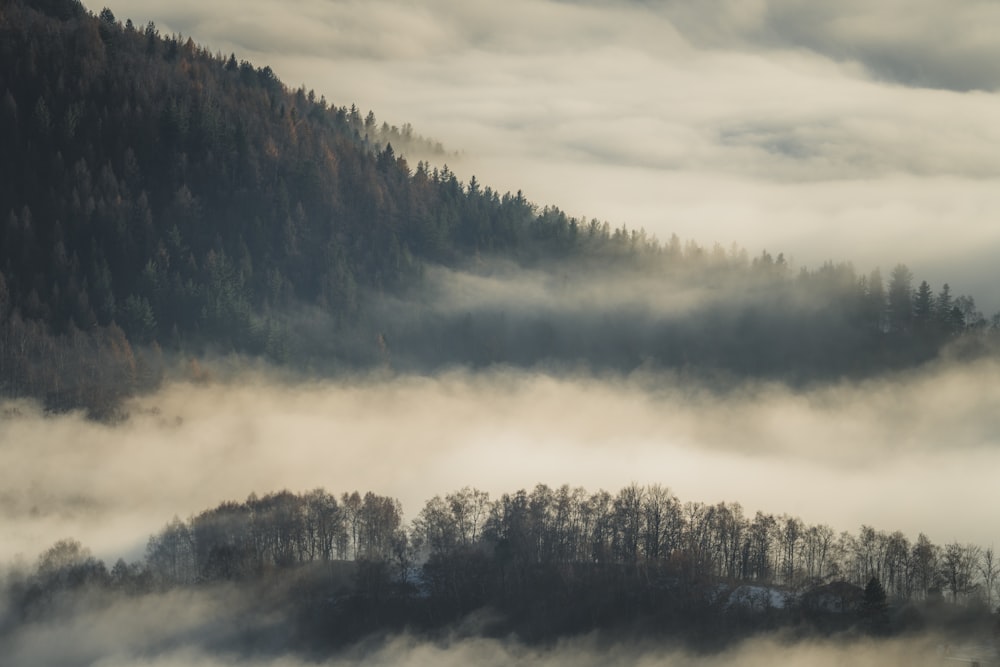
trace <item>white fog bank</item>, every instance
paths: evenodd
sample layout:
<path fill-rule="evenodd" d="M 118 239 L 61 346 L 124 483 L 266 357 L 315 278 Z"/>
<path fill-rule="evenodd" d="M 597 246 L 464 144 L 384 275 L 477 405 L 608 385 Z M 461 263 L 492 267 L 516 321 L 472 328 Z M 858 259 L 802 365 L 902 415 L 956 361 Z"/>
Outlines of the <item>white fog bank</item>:
<path fill-rule="evenodd" d="M 175 515 L 184 518 L 222 502 L 287 488 L 299 492 L 321 486 L 334 493 L 367 489 L 401 499 L 407 518 L 413 518 L 427 499 L 471 484 L 495 495 L 543 483 L 615 490 L 632 482 L 664 484 L 685 501 L 739 501 L 747 510 L 789 514 L 854 533 L 862 523 L 915 536 L 922 530 L 937 542 L 970 541 L 986 546 L 997 542 L 995 512 L 1000 496 L 996 476 L 1000 461 L 1000 364 L 945 364 L 890 378 L 796 392 L 777 384 L 743 384 L 717 392 L 688 377 L 593 378 L 500 370 L 473 375 L 459 371 L 433 376 L 374 377 L 355 381 L 290 384 L 270 379 L 268 373 L 249 373 L 207 384 L 175 383 L 130 404 L 131 419 L 117 426 L 92 423 L 77 415 L 44 416 L 27 404 L 7 404 L 0 429 L 0 561 L 20 556 L 30 561 L 59 538 L 75 537 L 103 558 L 140 556 L 147 537 Z"/>

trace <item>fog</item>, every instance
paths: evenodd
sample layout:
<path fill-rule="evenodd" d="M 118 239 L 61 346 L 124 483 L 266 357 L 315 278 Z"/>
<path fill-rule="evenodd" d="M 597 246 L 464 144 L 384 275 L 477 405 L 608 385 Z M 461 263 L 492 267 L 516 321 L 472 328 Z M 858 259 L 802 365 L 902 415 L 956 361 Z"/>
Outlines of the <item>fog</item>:
<path fill-rule="evenodd" d="M 407 635 L 365 641 L 321 662 L 291 654 L 267 643 L 275 638 L 278 617 L 232 592 L 216 591 L 147 595 L 137 599 L 120 598 L 112 604 L 82 603 L 58 623 L 28 623 L 5 647 L 5 661 L 12 665 L 57 664 L 71 666 L 216 667 L 240 665 L 251 667 L 279 667 L 381 665 L 463 665 L 544 667 L 617 665 L 640 667 L 718 667 L 735 664 L 751 667 L 786 663 L 820 667 L 843 665 L 939 665 L 943 642 L 927 638 L 875 641 L 786 641 L 779 637 L 747 641 L 715 655 L 700 655 L 652 641 L 620 642 L 585 637 L 560 641 L 549 647 L 526 646 L 517 641 L 463 637 L 461 625 L 452 637 L 433 642 Z M 233 646 L 249 639 L 253 646 Z"/>
<path fill-rule="evenodd" d="M 453 171 L 504 191 L 521 189 L 535 203 L 558 205 L 569 213 L 648 229 L 664 239 L 672 232 L 704 244 L 736 242 L 757 253 L 763 247 L 812 266 L 831 258 L 887 270 L 901 260 L 936 286 L 947 281 L 960 291 L 973 293 L 989 313 L 1000 308 L 996 254 L 1000 248 L 1000 230 L 990 218 L 1000 202 L 996 159 L 1000 48 L 990 29 L 999 19 L 996 4 L 980 0 L 929 0 L 880 3 L 784 0 L 687 2 L 517 0 L 499 5 L 444 0 L 355 2 L 347 0 L 219 2 L 117 0 L 109 5 L 121 19 L 154 20 L 162 31 L 184 33 L 214 49 L 271 66 L 289 86 L 304 85 L 336 104 L 373 109 L 380 122 L 407 123 L 462 155 L 447 158 Z"/>
<path fill-rule="evenodd" d="M 143 665 L 147 656 L 163 653 L 161 657 L 151 659 L 150 664 L 178 664 L 195 665 L 234 664 L 229 660 L 210 657 L 207 651 L 217 646 L 231 647 L 240 639 L 247 640 L 248 630 L 263 632 L 275 621 L 263 610 L 251 610 L 250 598 L 231 590 L 216 587 L 209 591 L 178 591 L 132 598 L 95 594 L 78 596 L 54 618 L 23 624 L 15 634 L 0 640 L 6 665 Z"/>
<path fill-rule="evenodd" d="M 661 271 L 640 271 L 631 266 L 619 271 L 607 262 L 597 262 L 589 267 L 586 261 L 565 263 L 547 262 L 545 268 L 523 268 L 504 261 L 480 261 L 474 270 L 456 270 L 434 266 L 425 268 L 419 286 L 396 296 L 374 296 L 376 316 L 390 327 L 394 320 L 412 319 L 430 315 L 450 317 L 467 313 L 498 314 L 521 318 L 544 317 L 553 320 L 599 319 L 611 311 L 622 310 L 645 311 L 656 317 L 678 319 L 691 316 L 699 311 L 750 298 L 753 286 L 745 271 L 737 277 L 718 267 L 678 269 L 678 275 L 670 275 L 669 267 Z"/>
<path fill-rule="evenodd" d="M 476 374 L 460 370 L 424 376 L 383 374 L 335 381 L 293 382 L 268 369 L 231 374 L 209 370 L 209 382 L 171 381 L 156 393 L 129 403 L 130 420 L 117 426 L 95 423 L 78 414 L 45 415 L 28 403 L 7 403 L 0 427 L 0 532 L 0 561 L 30 561 L 59 538 L 75 537 L 105 560 L 141 557 L 147 538 L 175 515 L 184 518 L 222 502 L 286 488 L 299 492 L 321 486 L 336 494 L 357 489 L 397 497 L 411 519 L 430 498 L 471 484 L 495 495 L 543 483 L 615 490 L 632 482 L 668 485 L 683 501 L 739 501 L 747 509 L 789 514 L 854 532 L 863 524 L 916 536 L 922 530 L 939 544 L 955 540 L 988 545 L 996 542 L 1000 422 L 1000 364 L 941 362 L 923 370 L 861 382 L 846 382 L 795 391 L 777 383 L 737 382 L 721 387 L 687 375 L 590 376 L 497 369 Z"/>

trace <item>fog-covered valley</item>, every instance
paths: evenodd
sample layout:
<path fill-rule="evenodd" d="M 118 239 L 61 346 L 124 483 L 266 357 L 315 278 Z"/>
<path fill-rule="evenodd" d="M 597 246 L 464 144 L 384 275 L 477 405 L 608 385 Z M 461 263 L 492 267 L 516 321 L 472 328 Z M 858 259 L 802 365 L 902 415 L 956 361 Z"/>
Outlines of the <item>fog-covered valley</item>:
<path fill-rule="evenodd" d="M 100 10 L 73 0 L 15 0 L 0 4 L 0 498 L 0 664 L 23 665 L 525 665 L 932 665 L 950 659 L 995 663 L 1000 572 L 995 550 L 1000 456 L 1000 334 L 996 210 L 997 9 L 980 0 L 926 0 L 913 6 L 778 0 L 689 3 L 523 0 L 488 7 L 448 0 L 173 2 L 119 0 Z"/>

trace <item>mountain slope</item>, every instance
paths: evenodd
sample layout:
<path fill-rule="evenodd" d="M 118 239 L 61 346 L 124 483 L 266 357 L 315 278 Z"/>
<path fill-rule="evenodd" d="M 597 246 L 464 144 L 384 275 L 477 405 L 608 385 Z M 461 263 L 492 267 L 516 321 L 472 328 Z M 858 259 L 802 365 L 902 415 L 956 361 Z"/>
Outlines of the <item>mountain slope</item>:
<path fill-rule="evenodd" d="M 571 218 L 553 207 L 539 210 L 519 193 L 501 195 L 473 179 L 463 185 L 449 169 L 409 164 L 388 141 L 441 154 L 439 146 L 343 106 L 332 106 L 309 90 L 288 90 L 269 69 L 212 53 L 188 40 L 118 21 L 109 10 L 91 16 L 76 0 L 14 0 L 0 10 L 0 225 L 0 393 L 40 397 L 52 408 L 85 406 L 97 414 L 109 412 L 121 397 L 157 382 L 161 347 L 190 354 L 234 351 L 312 367 L 370 367 L 381 364 L 420 370 L 454 364 L 579 365 L 628 371 L 641 367 L 692 367 L 724 372 L 795 379 L 869 373 L 928 360 L 959 333 L 986 329 L 972 299 L 914 289 L 906 266 L 898 266 L 885 287 L 879 274 L 858 276 L 848 264 L 796 272 L 766 252 L 750 261 L 744 251 L 657 242 L 640 233 Z"/>

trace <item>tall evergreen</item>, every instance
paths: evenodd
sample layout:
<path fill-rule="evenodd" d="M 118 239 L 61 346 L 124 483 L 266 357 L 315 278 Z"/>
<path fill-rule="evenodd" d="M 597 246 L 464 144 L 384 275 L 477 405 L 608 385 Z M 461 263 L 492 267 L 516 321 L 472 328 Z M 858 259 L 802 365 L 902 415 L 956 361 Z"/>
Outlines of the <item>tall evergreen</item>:
<path fill-rule="evenodd" d="M 865 587 L 861 605 L 859 612 L 867 630 L 872 634 L 881 635 L 886 634 L 889 630 L 889 607 L 885 590 L 877 576 L 872 576 Z"/>

